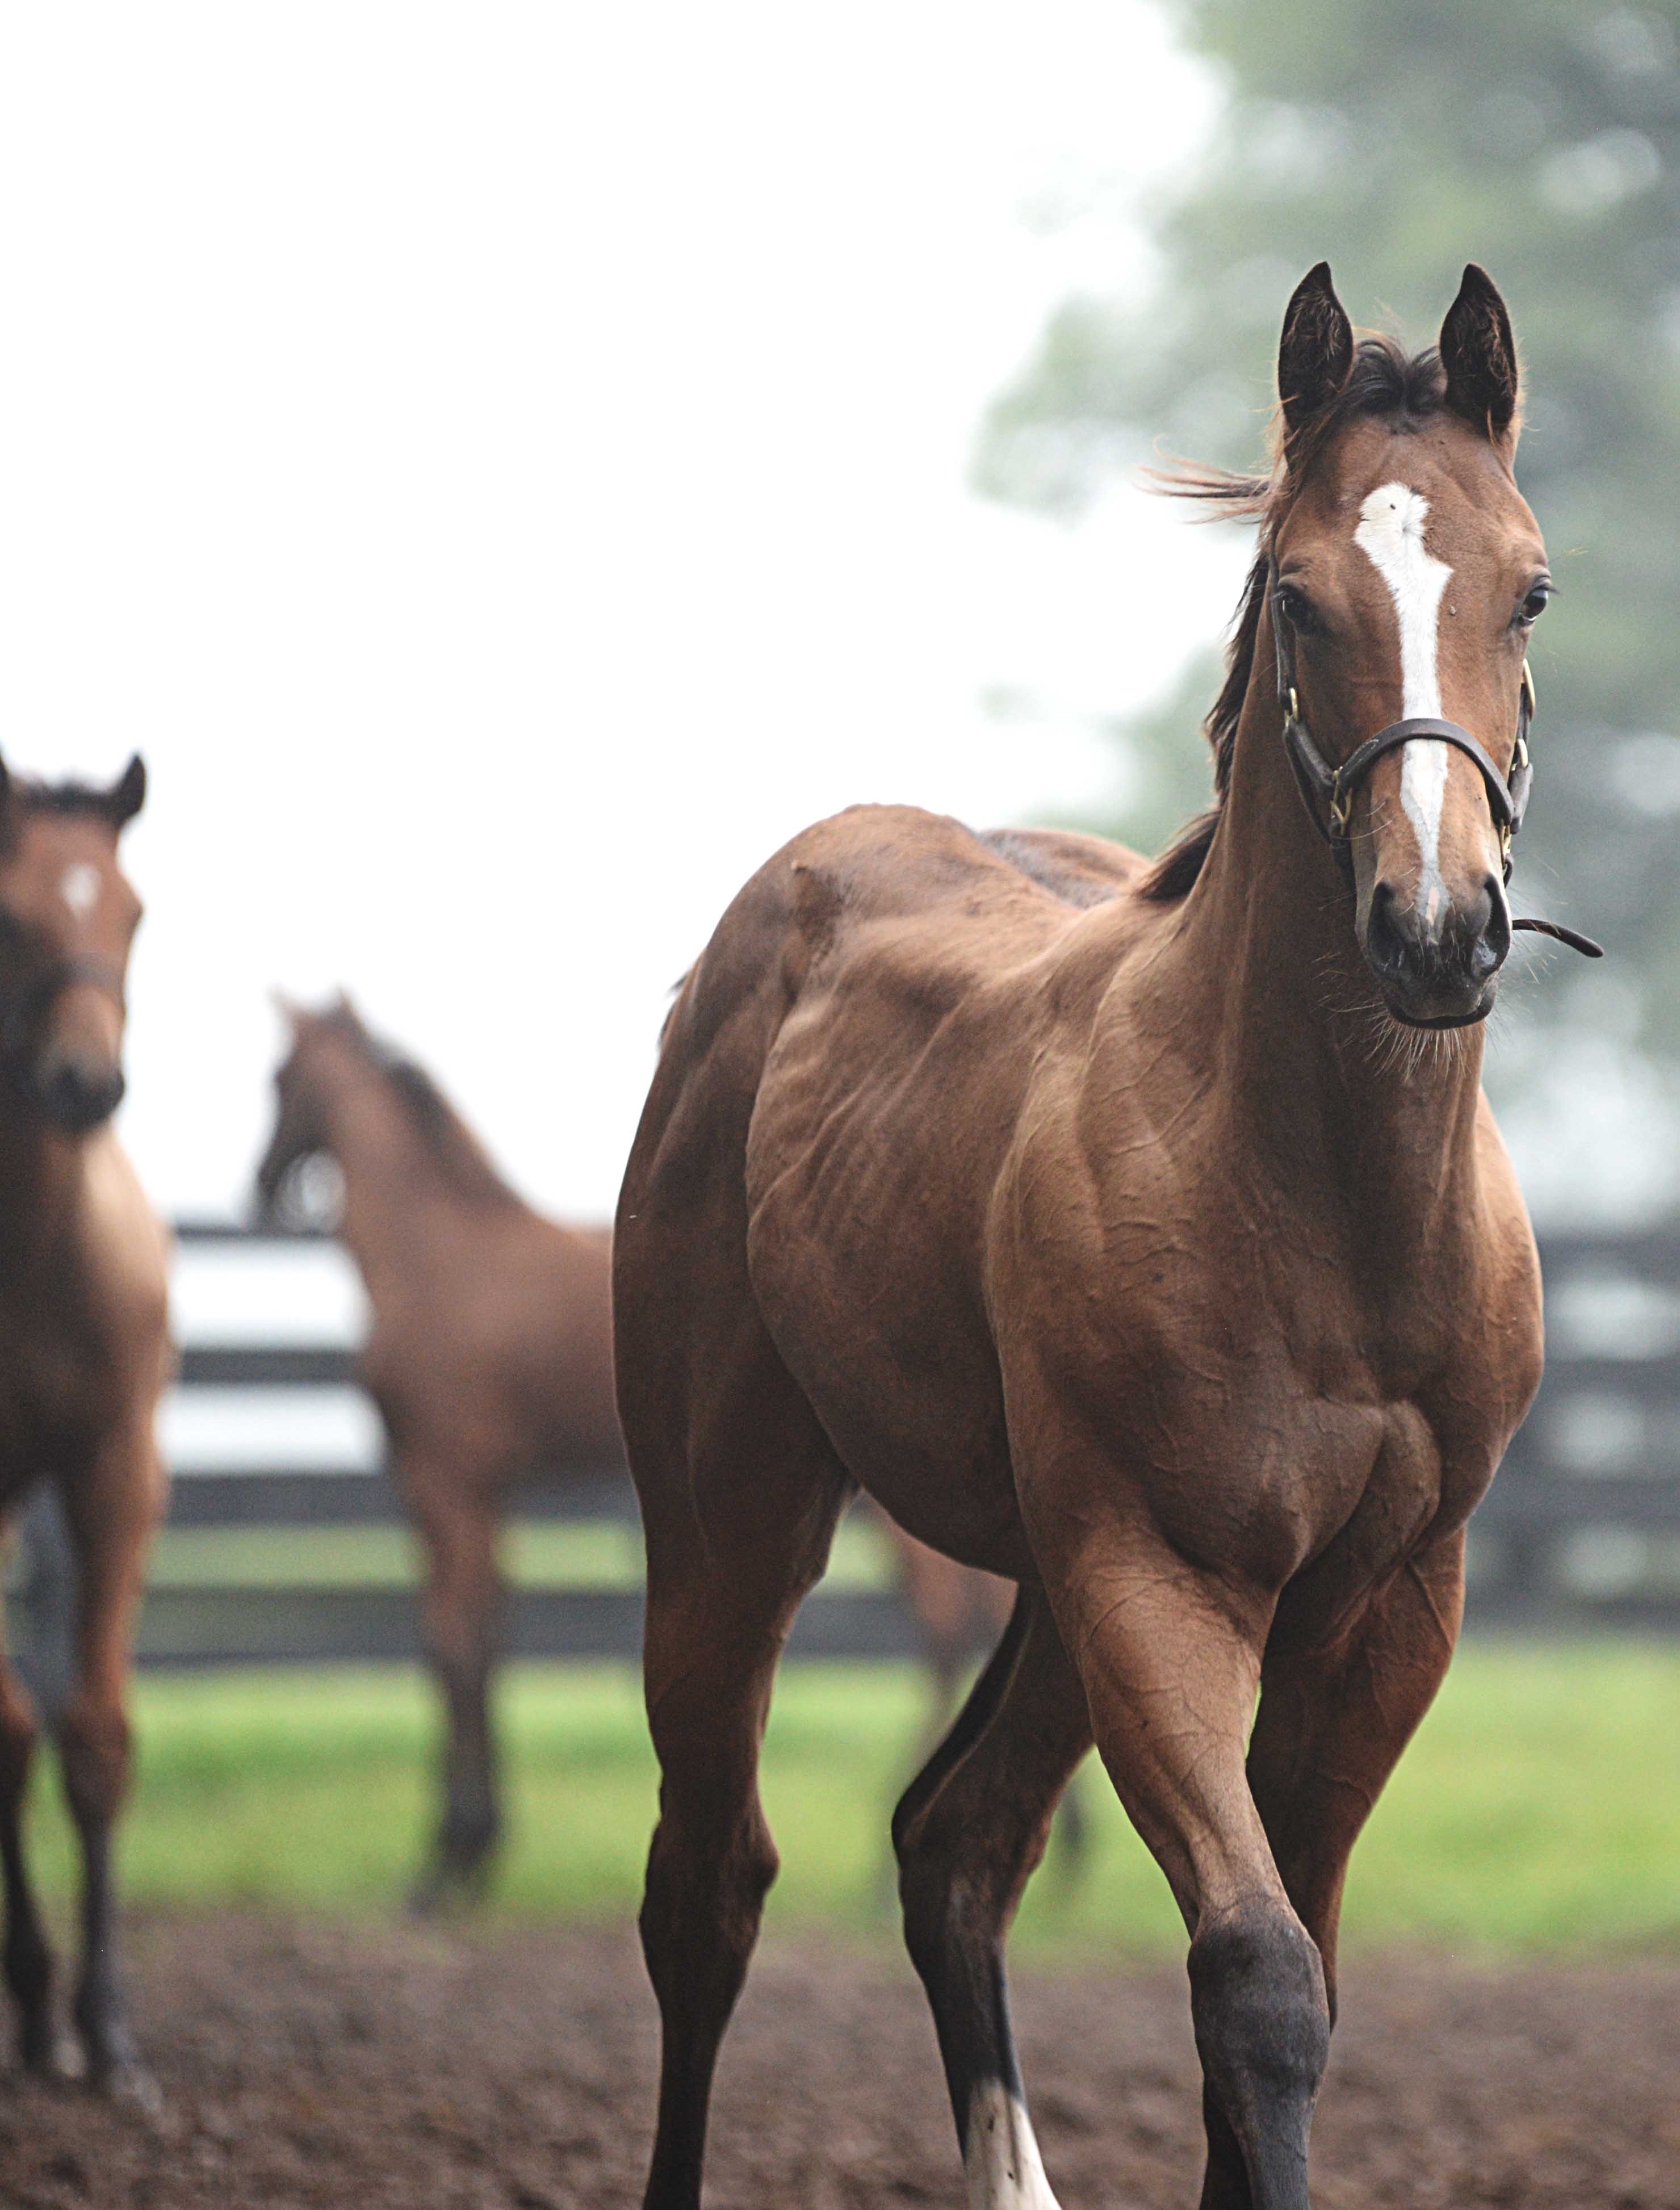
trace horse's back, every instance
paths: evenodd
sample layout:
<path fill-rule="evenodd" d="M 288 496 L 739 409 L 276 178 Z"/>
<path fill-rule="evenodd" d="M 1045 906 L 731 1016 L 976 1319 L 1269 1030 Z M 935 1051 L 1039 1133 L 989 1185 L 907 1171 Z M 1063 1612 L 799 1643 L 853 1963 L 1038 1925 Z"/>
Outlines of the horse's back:
<path fill-rule="evenodd" d="M 767 1059 L 789 1011 L 872 930 L 903 924 L 901 967 L 926 969 L 930 988 L 952 963 L 981 971 L 1040 940 L 1067 913 L 1115 895 L 1142 864 L 1133 854 L 1095 838 L 1037 831 L 1004 831 L 982 838 L 954 820 L 909 807 L 858 806 L 813 825 L 777 852 L 738 893 L 685 982 L 662 1036 L 661 1054 L 625 1182 L 641 1205 L 656 1184 L 675 1182 L 718 1150 L 737 1156 Z M 635 1209 L 622 1207 L 617 1236 L 638 1225 Z"/>

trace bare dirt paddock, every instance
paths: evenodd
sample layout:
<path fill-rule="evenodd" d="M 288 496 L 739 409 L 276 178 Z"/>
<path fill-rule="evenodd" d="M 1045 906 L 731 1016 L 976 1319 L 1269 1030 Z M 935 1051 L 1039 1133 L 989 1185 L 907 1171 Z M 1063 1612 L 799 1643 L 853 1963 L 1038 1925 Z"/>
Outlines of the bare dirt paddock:
<path fill-rule="evenodd" d="M 9 2079 L 0 2114 L 0 2203 L 76 2210 L 300 2210 L 303 2205 L 371 2210 L 618 2210 L 636 2201 L 648 2131 L 655 2049 L 651 2005 L 629 1936 L 339 1928 L 235 1917 L 140 1923 L 131 1938 L 136 2007 L 167 2106 L 160 2121 Z M 1353 1959 L 1338 2050 L 1315 2131 L 1320 2210 L 1484 2204 L 1640 2210 L 1680 2205 L 1680 1964 L 1478 1971 L 1427 1959 Z M 909 1973 L 891 1957 L 786 1941 L 765 1947 L 731 2040 L 716 2109 L 710 2203 L 718 2210 L 849 2210 L 911 2203 L 960 2210 L 961 2189 L 930 2026 Z M 1047 2162 L 1066 2210 L 1182 2210 L 1196 2198 L 1197 2091 L 1183 1983 L 1177 1973 L 1021 1971 L 1018 2018 Z"/>

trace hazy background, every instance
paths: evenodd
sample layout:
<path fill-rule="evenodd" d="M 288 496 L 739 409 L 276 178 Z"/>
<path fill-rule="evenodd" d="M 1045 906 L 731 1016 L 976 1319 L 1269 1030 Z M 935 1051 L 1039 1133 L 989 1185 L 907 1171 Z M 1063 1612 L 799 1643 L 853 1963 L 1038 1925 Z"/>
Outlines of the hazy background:
<path fill-rule="evenodd" d="M 1673 824 L 1680 808 L 1673 494 L 1680 274 L 1675 13 L 1587 4 L 1236 6 L 1223 0 L 903 7 L 402 7 L 11 10 L 0 27 L 0 270 L 11 338 L 0 359 L 0 743 L 24 767 L 109 772 L 143 749 L 154 794 L 128 847 L 149 911 L 136 959 L 127 1134 L 156 1200 L 176 1213 L 242 1206 L 280 1034 L 267 993 L 351 987 L 367 1016 L 432 1066 L 522 1186 L 556 1209 L 609 1209 L 668 990 L 746 873 L 805 822 L 854 799 L 914 800 L 975 820 L 1079 818 L 1157 841 L 1206 787 L 1197 722 L 1247 533 L 1191 528 L 1132 481 L 1153 444 L 1243 460 L 1259 452 L 1281 306 L 1302 269 L 1328 251 L 1351 311 L 1430 337 L 1469 254 L 1506 285 L 1535 381 L 1524 466 L 1565 590 L 1538 644 L 1539 782 L 1521 894 L 1612 940 L 1614 963 L 1513 984 L 1492 1073 L 1540 1208 L 1644 1213 L 1676 1188 Z"/>

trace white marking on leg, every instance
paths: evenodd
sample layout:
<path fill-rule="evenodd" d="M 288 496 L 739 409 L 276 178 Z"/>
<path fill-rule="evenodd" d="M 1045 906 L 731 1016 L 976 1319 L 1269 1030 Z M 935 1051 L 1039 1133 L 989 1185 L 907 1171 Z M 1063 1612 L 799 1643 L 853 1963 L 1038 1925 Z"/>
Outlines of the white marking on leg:
<path fill-rule="evenodd" d="M 997 2080 L 976 2082 L 970 2095 L 964 2148 L 964 2165 L 969 2210 L 1059 2210 L 1048 2183 L 1029 2116 L 1022 2103 Z"/>
<path fill-rule="evenodd" d="M 1354 540 L 1381 572 L 1393 599 L 1399 621 L 1403 719 L 1442 717 L 1438 664 L 1440 606 L 1452 569 L 1429 554 L 1423 540 L 1429 502 L 1419 493 L 1398 481 L 1381 486 L 1364 499 Z M 1401 747 L 1401 804 L 1417 838 L 1422 867 L 1420 898 L 1427 924 L 1432 924 L 1446 903 L 1439 866 L 1440 831 L 1447 777 L 1449 746 L 1439 740 L 1414 740 Z"/>

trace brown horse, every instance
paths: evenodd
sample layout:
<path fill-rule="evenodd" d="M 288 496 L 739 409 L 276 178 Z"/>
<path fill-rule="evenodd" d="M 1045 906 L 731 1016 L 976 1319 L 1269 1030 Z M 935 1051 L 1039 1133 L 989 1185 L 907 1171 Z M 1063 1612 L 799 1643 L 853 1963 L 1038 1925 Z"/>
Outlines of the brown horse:
<path fill-rule="evenodd" d="M 276 1077 L 277 1122 L 257 1178 L 261 1206 L 273 1216 L 287 1176 L 302 1161 L 325 1153 L 341 1168 L 344 1194 L 341 1234 L 362 1276 L 372 1317 L 360 1370 L 386 1428 L 394 1474 L 427 1554 L 423 1624 L 426 1651 L 444 1700 L 444 1806 L 434 1851 L 414 1898 L 423 1909 L 480 1885 L 502 1828 L 500 1795 L 489 1699 L 502 1600 L 496 1553 L 501 1526 L 522 1477 L 621 1470 L 624 1461 L 612 1390 L 608 1231 L 565 1227 L 535 1212 L 502 1179 L 470 1131 L 421 1068 L 378 1044 L 343 998 L 323 1014 L 287 1007 L 293 1048 Z"/>
<path fill-rule="evenodd" d="M 79 1589 L 70 1694 L 55 1722 L 66 1794 L 82 1849 L 83 1965 L 72 2012 L 82 2049 L 61 2041 L 53 2022 L 51 1959 L 26 1869 L 21 1809 L 38 1727 L 30 1703 L 11 1671 L 0 1665 L 0 1861 L 5 1884 L 4 1973 L 19 2013 L 22 2062 L 34 2070 L 84 2065 L 94 2084 L 152 2099 L 127 2020 L 116 1952 L 110 1858 L 112 1827 L 129 1781 L 130 1732 L 124 1700 L 148 1541 L 166 1501 L 166 1481 L 153 1435 L 156 1407 L 169 1370 L 166 1239 L 108 1123 L 122 1096 L 126 970 L 141 905 L 117 864 L 118 836 L 144 800 L 145 773 L 137 757 L 111 789 L 20 782 L 0 767 L 0 1508 L 9 1518 L 44 1476 L 61 1501 Z"/>
<path fill-rule="evenodd" d="M 916 1762 L 919 1766 L 944 1736 L 956 1711 L 964 1670 L 976 1661 L 989 1659 L 1006 1627 L 1017 1592 L 1013 1583 L 961 1564 L 909 1535 L 876 1507 L 872 1513 L 890 1545 L 897 1591 L 913 1626 L 929 1690 L 926 1722 Z M 1086 1857 L 1087 1833 L 1082 1795 L 1071 1783 L 1058 1808 L 1055 1827 L 1061 1873 L 1069 1884 L 1077 1879 Z"/>
<path fill-rule="evenodd" d="M 1261 540 L 1216 709 L 1218 807 L 1155 866 L 1091 837 L 1012 833 L 988 838 L 913 809 L 857 808 L 798 836 L 751 881 L 728 911 L 675 1005 L 621 1197 L 614 1258 L 619 1404 L 648 1539 L 645 1688 L 663 1784 L 640 1924 L 664 2030 L 657 2134 L 646 2201 L 661 2210 L 698 2202 L 710 2080 L 777 1862 L 757 1791 L 757 1755 L 782 1639 L 856 1484 L 934 1548 L 1021 1584 L 1008 1630 L 945 1743 L 902 1801 L 894 1823 L 907 1941 L 932 2002 L 974 2206 L 1049 2206 L 1009 2032 L 1002 1961 L 1005 1931 L 1065 1780 L 1091 1741 L 1182 1910 L 1207 2129 L 1205 2210 L 1308 2210 L 1307 2139 L 1332 2027 L 1339 1905 L 1351 1845 L 1443 1676 L 1460 1623 L 1465 1525 L 1538 1385 L 1540 1282 L 1526 1211 L 1480 1087 L 1481 1030 L 1511 939 L 1503 862 L 1527 790 L 1526 639 L 1550 589 L 1541 536 L 1513 478 L 1519 390 L 1508 318 L 1490 280 L 1472 269 L 1429 353 L 1354 335 L 1322 265 L 1297 288 L 1283 330 L 1278 456 L 1266 480 L 1196 478 L 1193 487 L 1259 516 Z"/>

